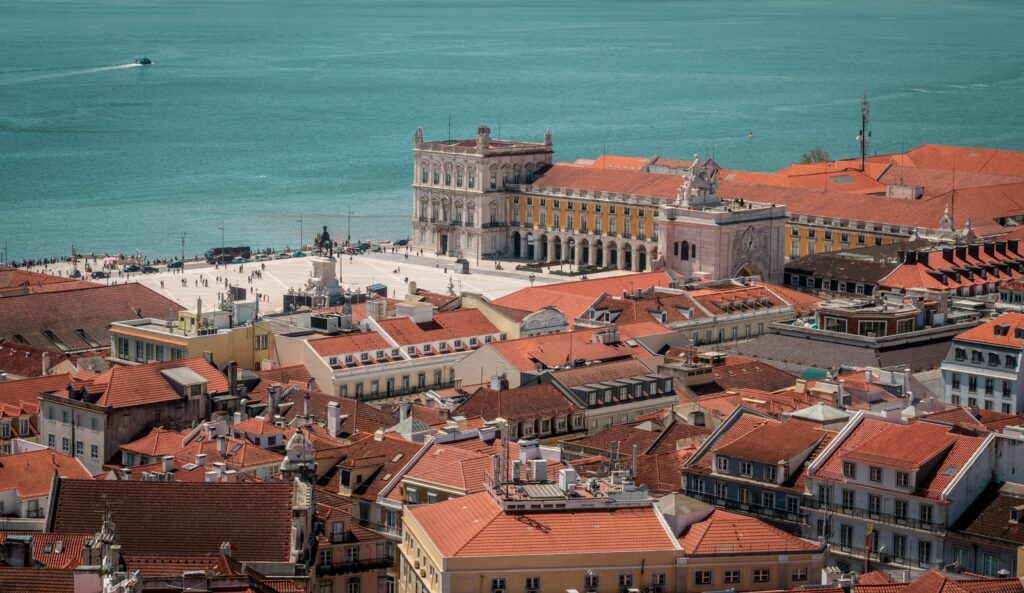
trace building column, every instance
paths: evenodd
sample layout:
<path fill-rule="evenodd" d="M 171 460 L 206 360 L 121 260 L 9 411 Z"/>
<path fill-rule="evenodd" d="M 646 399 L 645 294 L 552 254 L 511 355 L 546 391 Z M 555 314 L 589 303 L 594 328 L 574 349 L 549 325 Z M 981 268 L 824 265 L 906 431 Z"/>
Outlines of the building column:
<path fill-rule="evenodd" d="M 603 251 L 603 262 L 604 266 L 610 265 L 611 249 L 611 242 L 605 242 L 602 247 Z"/>
<path fill-rule="evenodd" d="M 528 259 L 528 241 L 527 234 L 520 234 L 520 240 L 521 244 L 520 251 L 520 257 L 523 259 Z"/>
<path fill-rule="evenodd" d="M 631 248 L 631 256 L 632 260 L 631 264 L 631 268 L 633 272 L 640 272 L 639 261 L 639 251 L 638 246 L 634 245 Z"/>
<path fill-rule="evenodd" d="M 550 261 L 554 261 L 555 257 L 555 235 L 548 235 L 548 249 L 547 251 L 548 257 L 546 258 Z"/>
<path fill-rule="evenodd" d="M 532 260 L 533 262 L 537 262 L 541 261 L 542 255 L 542 242 L 540 237 L 534 237 L 534 254 Z"/>

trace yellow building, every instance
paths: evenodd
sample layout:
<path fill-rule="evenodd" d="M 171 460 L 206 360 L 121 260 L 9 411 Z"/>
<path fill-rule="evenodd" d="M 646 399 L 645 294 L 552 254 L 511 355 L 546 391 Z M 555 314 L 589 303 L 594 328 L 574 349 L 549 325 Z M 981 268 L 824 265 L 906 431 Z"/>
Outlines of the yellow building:
<path fill-rule="evenodd" d="M 489 485 L 489 490 L 432 504 L 405 506 L 400 554 L 399 591 L 406 593 L 527 593 L 575 591 L 583 593 L 621 593 L 629 590 L 662 593 L 734 589 L 740 591 L 780 590 L 818 583 L 826 558 L 825 546 L 793 536 L 753 518 L 717 510 L 706 504 L 675 493 L 652 503 L 645 489 L 633 485 L 626 472 L 615 472 L 609 481 L 578 483 L 573 469 L 560 470 L 558 484 L 517 478 L 508 484 Z M 544 465 L 541 459 L 530 463 Z"/>
<path fill-rule="evenodd" d="M 243 369 L 256 369 L 262 361 L 269 358 L 272 339 L 270 322 L 252 321 L 250 316 L 242 316 L 243 322 L 237 322 L 238 312 L 217 311 L 198 315 L 191 311 L 180 311 L 177 320 L 170 321 L 150 318 L 142 318 L 111 323 L 111 359 L 115 362 L 130 364 L 201 357 L 206 352 L 211 352 L 214 364 L 221 367 L 233 360 Z"/>

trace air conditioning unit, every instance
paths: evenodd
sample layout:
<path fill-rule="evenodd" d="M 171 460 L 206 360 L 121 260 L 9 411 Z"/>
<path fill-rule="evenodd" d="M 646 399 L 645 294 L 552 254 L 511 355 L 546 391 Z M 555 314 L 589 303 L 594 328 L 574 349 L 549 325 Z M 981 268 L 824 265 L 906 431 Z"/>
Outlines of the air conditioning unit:
<path fill-rule="evenodd" d="M 414 563 L 414 567 L 415 569 L 419 569 L 420 567 L 420 561 L 418 560 L 417 559 Z"/>

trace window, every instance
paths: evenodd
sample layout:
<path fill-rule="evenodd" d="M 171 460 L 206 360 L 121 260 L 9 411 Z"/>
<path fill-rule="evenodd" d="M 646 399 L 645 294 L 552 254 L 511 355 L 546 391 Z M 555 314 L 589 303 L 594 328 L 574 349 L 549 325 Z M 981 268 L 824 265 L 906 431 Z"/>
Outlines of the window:
<path fill-rule="evenodd" d="M 599 584 L 600 582 L 599 575 L 593 574 L 586 574 L 584 581 L 584 589 L 588 591 L 594 591 L 599 589 Z"/>
<path fill-rule="evenodd" d="M 332 554 L 331 550 L 320 550 L 319 555 L 319 566 L 330 566 L 332 561 Z"/>
<path fill-rule="evenodd" d="M 1016 357 L 1011 355 L 1005 355 L 1005 366 L 1012 369 L 1016 367 Z"/>
<path fill-rule="evenodd" d="M 56 439 L 55 435 L 51 434 L 49 434 L 47 438 L 47 443 L 49 448 L 54 449 L 56 448 Z"/>
<path fill-rule="evenodd" d="M 906 519 L 908 510 L 908 505 L 907 501 L 898 499 L 894 501 L 894 515 L 898 518 L 902 519 Z"/>
<path fill-rule="evenodd" d="M 808 570 L 805 566 L 804 568 L 793 568 L 792 572 L 791 581 L 807 581 L 808 575 Z"/>
<path fill-rule="evenodd" d="M 852 546 L 853 538 L 853 526 L 846 524 L 840 524 L 840 545 L 847 548 Z"/>
<path fill-rule="evenodd" d="M 870 481 L 875 482 L 882 482 L 882 471 L 880 467 L 876 467 L 872 466 L 869 472 L 869 477 Z"/>
<path fill-rule="evenodd" d="M 506 591 L 506 578 L 491 578 L 491 584 L 490 591 L 493 593 L 497 591 Z"/>
<path fill-rule="evenodd" d="M 770 578 L 770 569 L 764 568 L 754 569 L 753 574 L 753 583 L 765 583 L 769 582 Z"/>
<path fill-rule="evenodd" d="M 695 571 L 694 576 L 694 581 L 695 585 L 704 585 L 712 583 L 712 575 L 711 571 Z"/>
<path fill-rule="evenodd" d="M 763 501 L 763 506 L 769 508 L 775 508 L 775 492 L 763 492 L 762 497 Z"/>
<path fill-rule="evenodd" d="M 988 366 L 998 366 L 1000 363 L 1000 358 L 998 354 L 990 352 L 988 355 Z"/>
<path fill-rule="evenodd" d="M 852 490 L 844 489 L 842 492 L 842 507 L 845 509 L 850 509 L 855 508 L 855 492 Z"/>
<path fill-rule="evenodd" d="M 715 482 L 714 484 L 715 498 L 726 498 L 728 492 L 726 484 L 719 482 Z"/>
<path fill-rule="evenodd" d="M 99 457 L 99 450 L 97 445 L 91 445 L 90 448 L 90 457 L 93 459 L 98 459 Z"/>
<path fill-rule="evenodd" d="M 997 576 L 999 569 L 999 563 L 997 555 L 989 553 L 983 553 L 982 574 L 993 577 Z"/>
<path fill-rule="evenodd" d="M 740 461 L 740 471 L 741 475 L 749 477 L 753 475 L 753 467 L 752 463 L 745 461 Z"/>
<path fill-rule="evenodd" d="M 968 379 L 968 391 L 972 393 L 977 393 L 977 377 L 969 374 Z M 975 404 L 972 404 L 972 408 Z"/>
<path fill-rule="evenodd" d="M 736 584 L 740 583 L 740 570 L 736 569 L 730 569 L 724 571 L 723 576 L 723 584 Z"/>
<path fill-rule="evenodd" d="M 413 488 L 407 488 L 406 490 L 408 503 L 412 504 L 416 504 L 419 502 L 418 491 Z"/>
<path fill-rule="evenodd" d="M 966 352 L 964 348 L 959 348 L 955 348 L 955 361 L 966 361 Z"/>
<path fill-rule="evenodd" d="M 716 462 L 718 471 L 723 472 L 728 472 L 728 458 L 726 457 L 716 456 Z"/>
<path fill-rule="evenodd" d="M 906 536 L 895 534 L 893 536 L 893 555 L 895 559 L 904 560 L 906 559 L 906 545 L 907 543 Z"/>
<path fill-rule="evenodd" d="M 800 504 L 799 503 L 799 498 L 795 496 L 788 496 L 786 499 L 786 510 L 788 513 L 795 514 L 799 513 Z"/>
<path fill-rule="evenodd" d="M 540 577 L 532 576 L 530 577 L 525 577 L 524 582 L 524 587 L 526 591 L 540 591 Z"/>
<path fill-rule="evenodd" d="M 618 578 L 619 589 L 628 588 L 633 586 L 633 574 L 620 574 Z"/>
<path fill-rule="evenodd" d="M 933 508 L 931 505 L 921 504 L 919 507 L 919 514 L 921 523 L 926 524 L 931 524 L 933 520 Z"/>
<path fill-rule="evenodd" d="M 361 579 L 358 577 L 350 577 L 347 582 L 347 593 L 360 593 L 361 589 Z"/>
<path fill-rule="evenodd" d="M 909 474 L 905 472 L 896 472 L 896 485 L 899 487 L 909 487 Z"/>
<path fill-rule="evenodd" d="M 868 509 L 871 514 L 877 514 L 881 512 L 881 500 L 880 496 L 874 495 L 869 495 L 868 502 Z"/>
<path fill-rule="evenodd" d="M 990 378 L 985 378 L 985 395 L 993 395 L 994 391 L 994 379 Z"/>
<path fill-rule="evenodd" d="M 346 562 L 351 563 L 358 562 L 360 554 L 359 553 L 359 546 L 352 546 L 345 549 L 346 557 Z"/>
<path fill-rule="evenodd" d="M 319 584 L 319 593 L 333 593 L 333 581 L 329 580 L 321 580 Z"/>
<path fill-rule="evenodd" d="M 70 450 L 70 439 L 67 437 L 62 437 L 62 451 L 67 452 L 71 451 Z"/>
<path fill-rule="evenodd" d="M 960 373 L 951 373 L 951 381 L 952 389 L 957 390 L 961 389 L 961 378 Z"/>
<path fill-rule="evenodd" d="M 932 544 L 930 541 L 920 540 L 918 543 L 918 561 L 919 565 L 924 566 L 930 564 L 932 560 Z"/>
<path fill-rule="evenodd" d="M 856 473 L 856 464 L 849 462 L 843 462 L 843 476 L 848 477 L 854 478 Z"/>

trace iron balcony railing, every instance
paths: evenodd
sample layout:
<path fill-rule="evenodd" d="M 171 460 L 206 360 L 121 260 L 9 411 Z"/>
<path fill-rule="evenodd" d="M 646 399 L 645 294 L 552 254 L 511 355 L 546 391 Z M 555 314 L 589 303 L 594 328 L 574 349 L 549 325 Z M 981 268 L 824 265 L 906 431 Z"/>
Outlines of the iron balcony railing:
<path fill-rule="evenodd" d="M 317 565 L 317 575 L 334 575 L 347 574 L 387 568 L 394 566 L 395 562 L 394 557 L 384 557 L 379 558 Z"/>
<path fill-rule="evenodd" d="M 687 490 L 686 495 L 719 507 L 731 510 L 737 510 L 745 513 L 801 525 L 807 525 L 807 516 L 799 509 L 795 512 L 750 502 L 744 502 L 730 498 L 718 497 L 710 493 Z"/>
<path fill-rule="evenodd" d="M 866 509 L 834 503 L 824 503 L 814 499 L 809 499 L 804 502 L 806 507 L 821 510 L 829 511 L 842 515 L 861 518 L 884 524 L 901 526 L 924 531 L 940 533 L 945 532 L 945 526 L 936 523 L 894 514 L 873 511 Z"/>

